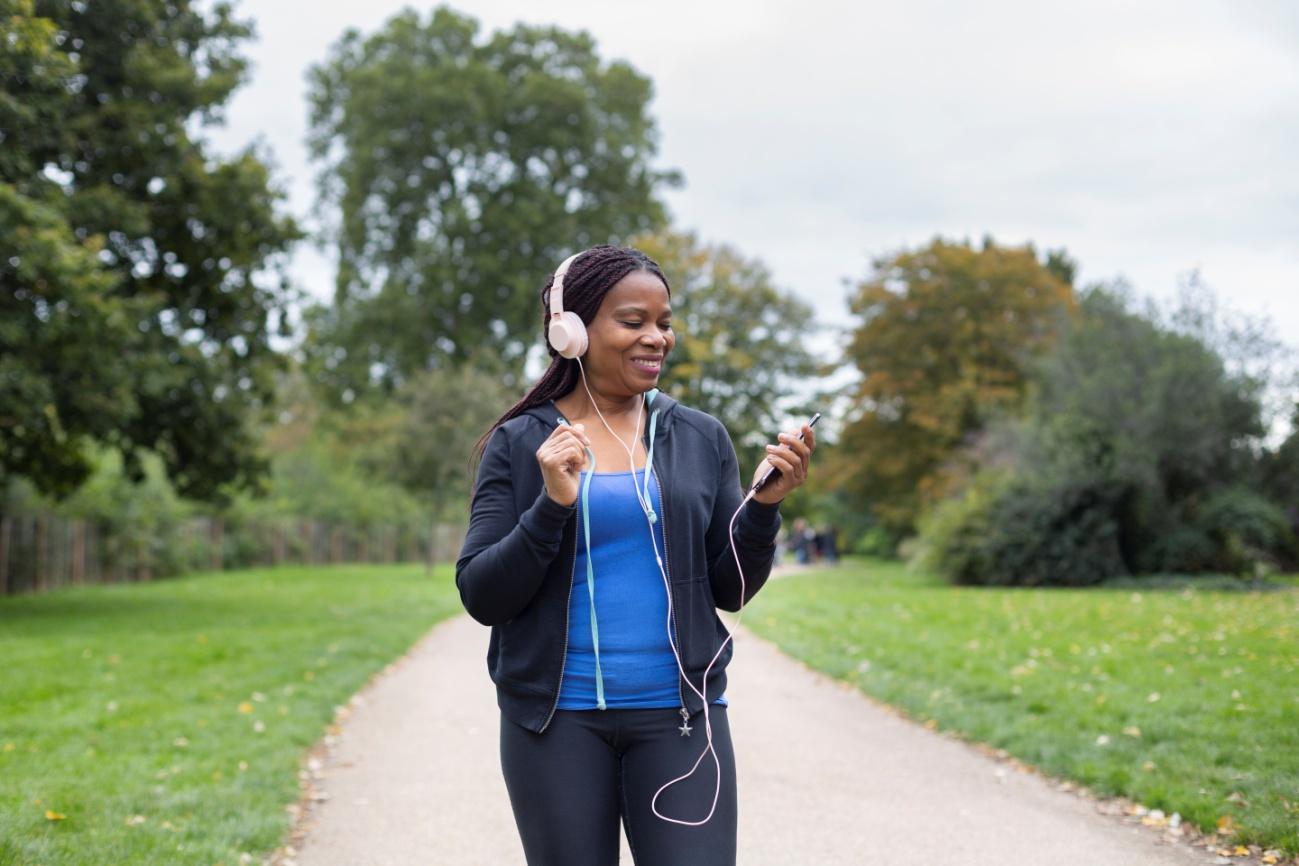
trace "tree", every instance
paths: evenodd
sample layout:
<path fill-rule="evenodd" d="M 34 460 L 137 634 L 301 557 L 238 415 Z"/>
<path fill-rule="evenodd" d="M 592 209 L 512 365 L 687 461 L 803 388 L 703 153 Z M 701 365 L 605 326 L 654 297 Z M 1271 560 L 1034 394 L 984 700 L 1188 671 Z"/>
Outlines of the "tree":
<path fill-rule="evenodd" d="M 1273 501 L 1281 503 L 1288 517 L 1292 531 L 1299 537 L 1299 402 L 1291 405 L 1290 434 L 1275 450 L 1264 455 L 1261 469 L 1265 491 Z"/>
<path fill-rule="evenodd" d="M 455 512 L 457 505 L 467 507 L 473 478 L 469 456 L 479 436 L 520 396 L 503 383 L 498 362 L 478 357 L 448 370 L 423 371 L 406 380 L 388 401 L 361 404 L 331 413 L 324 423 L 348 452 L 374 476 L 399 485 L 431 506 L 434 519 L 461 519 L 466 511 Z"/>
<path fill-rule="evenodd" d="M 481 40 L 477 21 L 440 6 L 425 22 L 411 9 L 400 13 L 369 38 L 351 29 L 335 44 L 326 62 L 310 70 L 310 150 L 322 167 L 318 179 L 321 210 L 338 214 L 322 231 L 322 241 L 336 246 L 339 262 L 334 305 L 310 311 L 308 351 L 316 376 L 336 398 L 346 402 L 375 388 L 389 392 L 416 372 L 461 363 L 473 348 L 490 340 L 517 369 L 537 339 L 540 289 L 550 271 L 571 252 L 661 226 L 666 216 L 657 190 L 679 180 L 675 173 L 651 169 L 657 133 L 647 110 L 652 84 L 624 62 L 602 62 L 589 34 L 521 24 Z"/>
<path fill-rule="evenodd" d="M 1159 551 L 1185 525 L 1194 522 L 1209 495 L 1233 485 L 1261 488 L 1256 449 L 1266 432 L 1262 419 L 1261 382 L 1248 374 L 1230 372 L 1218 352 L 1195 335 L 1176 331 L 1131 310 L 1127 293 L 1093 285 L 1081 297 L 1082 316 L 1070 326 L 1055 352 L 1041 359 L 1026 415 L 1028 472 L 1063 465 L 1070 476 L 1106 474 L 1130 486 L 1134 496 L 1121 517 L 1123 558 L 1134 572 L 1172 569 L 1174 556 Z M 1099 448 L 1106 455 L 1103 466 L 1090 454 Z M 1094 444 L 1083 451 L 1076 444 L 1084 438 Z"/>
<path fill-rule="evenodd" d="M 873 274 L 858 286 L 850 301 L 851 312 L 860 317 L 845 354 L 863 376 L 853 390 L 852 417 L 841 433 L 841 462 L 832 470 L 844 491 L 863 504 L 868 504 L 886 528 L 899 535 L 911 530 L 920 511 L 941 498 L 972 469 L 956 459 L 962 446 L 969 444 L 990 416 L 1018 405 L 1024 394 L 1029 360 L 1049 347 L 1075 304 L 1069 282 L 1075 267 L 1062 251 L 1049 254 L 1046 264 L 1039 262 L 1032 246 L 1004 247 L 985 237 L 982 248 L 935 238 L 928 246 L 875 260 Z"/>
<path fill-rule="evenodd" d="M 8 247 L 0 269 L 0 473 L 27 475 L 44 492 L 64 497 L 87 478 L 95 442 L 122 450 L 129 478 L 142 479 L 140 451 L 156 450 L 180 492 L 191 497 L 224 499 L 227 488 L 254 487 L 265 471 L 251 428 L 274 395 L 273 372 L 281 363 L 268 342 L 293 297 L 284 275 L 284 250 L 301 235 L 292 220 L 275 212 L 282 195 L 270 187 L 267 167 L 250 149 L 225 162 L 209 158 L 186 124 L 218 122 L 220 108 L 245 75 L 245 62 L 235 50 L 253 31 L 220 2 L 204 15 L 185 0 L 118 0 L 114 2 L 39 2 L 10 0 L 0 7 L 7 35 L 0 43 L 0 232 Z"/>
<path fill-rule="evenodd" d="M 672 289 L 673 327 L 678 339 L 663 374 L 664 388 L 676 398 L 715 416 L 726 425 L 741 459 L 742 473 L 754 471 L 763 454 L 762 445 L 773 440 L 784 416 L 810 414 L 814 395 L 807 392 L 806 383 L 818 370 L 818 362 L 806 345 L 816 329 L 811 306 L 773 285 L 771 274 L 760 260 L 746 258 L 732 246 L 702 244 L 693 233 L 667 230 L 633 240 L 632 244 L 659 262 Z"/>
<path fill-rule="evenodd" d="M 1282 471 L 1281 455 L 1261 465 L 1256 452 L 1266 430 L 1262 420 L 1259 379 L 1231 369 L 1215 348 L 1198 337 L 1134 312 L 1124 286 L 1093 285 L 1079 294 L 1079 314 L 1069 321 L 1054 350 L 1034 363 L 1022 414 L 991 429 L 1002 442 L 998 459 L 983 459 L 980 472 L 964 490 L 925 516 L 921 538 L 927 562 L 960 582 L 1082 585 L 1116 575 L 1208 571 L 1253 574 L 1260 568 L 1286 567 L 1299 551 L 1281 500 L 1269 501 L 1264 490 Z"/>

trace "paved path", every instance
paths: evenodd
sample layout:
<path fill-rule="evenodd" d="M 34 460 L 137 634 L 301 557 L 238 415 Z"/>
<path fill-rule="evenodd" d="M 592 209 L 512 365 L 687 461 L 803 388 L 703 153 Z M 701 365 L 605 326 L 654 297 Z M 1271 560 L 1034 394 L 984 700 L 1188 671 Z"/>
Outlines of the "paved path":
<path fill-rule="evenodd" d="M 739 631 L 728 687 L 740 791 L 739 866 L 944 864 L 954 866 L 1187 866 L 1212 862 L 1211 853 L 1182 844 L 1168 844 L 1157 832 L 1098 813 L 1094 803 L 1037 775 L 986 756 L 973 747 L 906 720 L 848 687 L 812 672 L 747 632 Z M 484 660 L 488 630 L 463 615 L 438 626 L 354 698 L 338 728 L 313 759 L 315 797 L 298 828 L 304 835 L 287 861 L 300 866 L 498 866 L 524 863 L 497 760 L 498 713 Z"/>

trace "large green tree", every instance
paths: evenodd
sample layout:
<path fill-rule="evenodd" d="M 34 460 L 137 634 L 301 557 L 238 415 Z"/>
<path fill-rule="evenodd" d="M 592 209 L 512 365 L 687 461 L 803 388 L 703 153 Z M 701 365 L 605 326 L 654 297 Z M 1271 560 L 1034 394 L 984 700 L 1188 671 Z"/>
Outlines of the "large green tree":
<path fill-rule="evenodd" d="M 1079 295 L 1079 315 L 1071 319 L 1054 350 L 1034 363 L 1022 416 L 994 425 L 988 438 L 999 444 L 982 449 L 983 470 L 966 489 L 923 520 L 922 539 L 934 566 L 965 583 L 1087 584 L 1113 575 L 1213 571 L 1252 573 L 1256 568 L 1292 566 L 1299 551 L 1281 501 L 1267 499 L 1268 480 L 1279 481 L 1287 463 L 1285 450 L 1262 462 L 1264 377 L 1229 368 L 1222 355 L 1199 337 L 1136 313 L 1124 286 L 1091 286 Z M 1186 307 L 1173 320 L 1185 320 Z"/>
<path fill-rule="evenodd" d="M 319 176 L 320 211 L 328 216 L 321 238 L 336 250 L 339 263 L 334 304 L 310 310 L 307 352 L 317 381 L 344 402 L 371 390 L 391 391 L 417 372 L 462 362 L 477 346 L 490 341 L 517 370 L 537 337 L 540 287 L 555 266 L 573 251 L 662 226 L 666 213 L 656 193 L 678 176 L 652 167 L 657 135 L 648 107 L 652 84 L 624 62 L 602 60 L 589 34 L 521 24 L 483 38 L 476 20 L 441 6 L 423 21 L 414 10 L 402 11 L 370 36 L 351 29 L 334 45 L 327 60 L 310 71 L 310 149 L 322 166 Z"/>
<path fill-rule="evenodd" d="M 43 492 L 64 496 L 86 479 L 95 442 L 121 449 L 131 478 L 141 478 L 140 452 L 157 451 L 180 493 L 199 498 L 224 498 L 223 490 L 252 484 L 264 474 L 265 461 L 257 452 L 253 426 L 273 396 L 273 372 L 280 361 L 269 342 L 293 296 L 284 274 L 285 251 L 300 234 L 292 220 L 276 211 L 282 195 L 271 187 L 266 165 L 249 149 L 226 161 L 212 157 L 189 130 L 220 119 L 220 108 L 245 77 L 246 65 L 237 48 L 253 32 L 223 2 L 202 13 L 186 0 L 97 0 L 93 2 L 0 0 L 0 214 L 0 438 L 0 473 L 28 476 Z"/>
<path fill-rule="evenodd" d="M 859 319 L 845 354 L 862 376 L 852 390 L 851 420 L 844 426 L 835 474 L 844 492 L 874 513 L 896 536 L 911 531 L 917 516 L 973 470 L 958 455 L 996 412 L 1013 411 L 1023 398 L 1030 360 L 1051 346 L 1075 304 L 1071 283 L 1075 264 L 1061 251 L 1050 252 L 1040 261 L 1032 246 L 1004 247 L 985 237 L 981 248 L 936 238 L 927 246 L 876 259 L 873 272 L 850 296 L 850 308 Z"/>
<path fill-rule="evenodd" d="M 810 305 L 776 286 L 766 265 L 725 244 L 702 244 L 694 233 L 666 230 L 633 240 L 633 244 L 659 262 L 672 289 L 673 327 L 678 338 L 663 374 L 664 388 L 678 399 L 715 416 L 727 426 L 741 459 L 742 472 L 752 472 L 761 458 L 763 443 L 773 441 L 786 415 L 804 416 L 813 411 L 814 396 L 809 382 L 818 371 L 818 362 L 808 345 L 817 328 Z"/>

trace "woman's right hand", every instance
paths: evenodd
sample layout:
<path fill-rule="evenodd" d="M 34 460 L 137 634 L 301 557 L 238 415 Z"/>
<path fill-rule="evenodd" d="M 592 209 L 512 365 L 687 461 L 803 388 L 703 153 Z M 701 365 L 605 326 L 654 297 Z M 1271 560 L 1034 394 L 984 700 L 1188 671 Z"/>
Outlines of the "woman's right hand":
<path fill-rule="evenodd" d="M 542 474 L 547 494 L 560 505 L 571 506 L 576 501 L 580 485 L 580 474 L 587 462 L 585 448 L 591 444 L 581 424 L 571 425 L 561 422 L 537 450 L 536 455 Z"/>

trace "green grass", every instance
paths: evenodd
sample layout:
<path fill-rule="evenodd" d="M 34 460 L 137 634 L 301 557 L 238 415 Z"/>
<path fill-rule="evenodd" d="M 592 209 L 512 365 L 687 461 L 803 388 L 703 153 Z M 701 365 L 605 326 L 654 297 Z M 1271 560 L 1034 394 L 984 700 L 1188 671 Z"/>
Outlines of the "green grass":
<path fill-rule="evenodd" d="M 281 844 L 292 820 L 285 807 L 299 799 L 297 772 L 305 750 L 320 738 L 338 706 L 438 620 L 460 610 L 449 565 L 426 575 L 421 566 L 318 566 L 202 574 L 150 583 L 65 589 L 44 595 L 0 599 L 0 866 L 45 864 L 238 864 L 243 851 L 258 857 Z M 67 817 L 48 819 L 47 810 Z"/>
<path fill-rule="evenodd" d="M 757 596 L 743 622 L 750 628 L 816 669 L 858 685 L 866 693 L 968 739 L 992 744 L 1053 775 L 1074 779 L 1103 794 L 1121 794 L 1212 831 L 1224 815 L 1239 827 L 1233 839 L 1299 853 L 1299 591 L 1247 592 L 967 588 L 949 586 L 930 576 L 909 574 L 900 565 L 856 560 L 832 569 L 773 581 Z"/>

